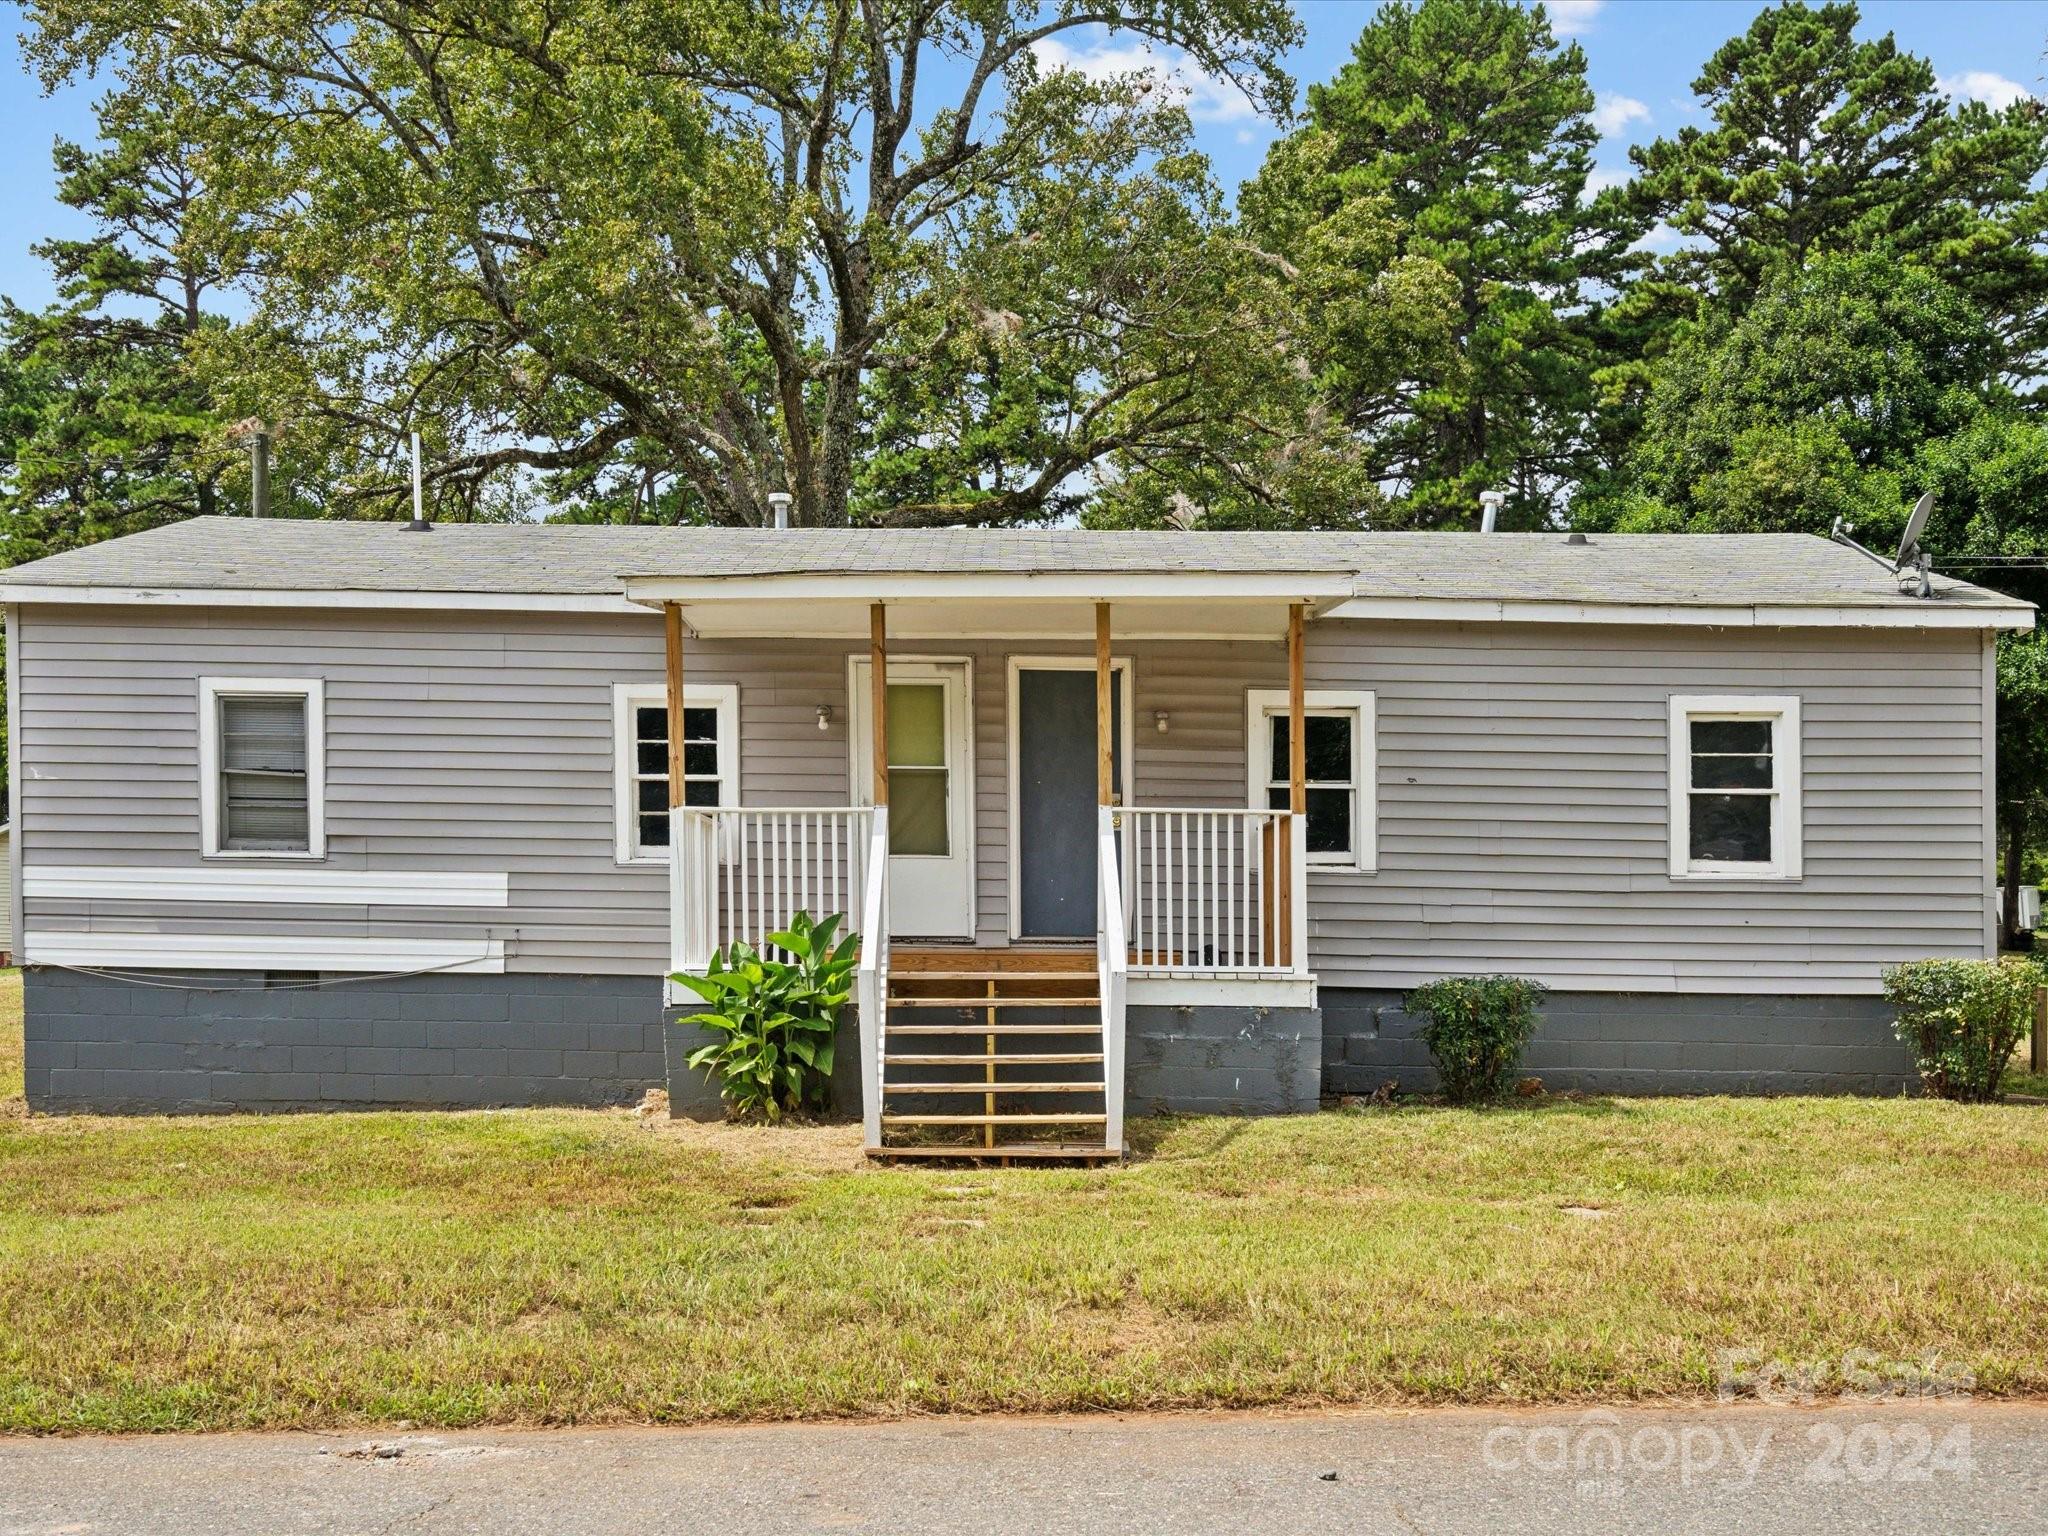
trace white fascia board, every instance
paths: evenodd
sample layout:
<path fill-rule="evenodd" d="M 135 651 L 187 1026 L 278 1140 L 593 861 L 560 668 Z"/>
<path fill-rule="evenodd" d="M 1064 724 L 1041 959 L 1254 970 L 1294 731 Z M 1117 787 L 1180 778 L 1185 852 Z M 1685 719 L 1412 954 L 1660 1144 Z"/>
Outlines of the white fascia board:
<path fill-rule="evenodd" d="M 504 944 L 502 940 L 162 932 L 65 932 L 29 930 L 21 951 L 25 963 L 106 969 L 191 971 L 274 970 L 394 974 L 432 971 L 495 974 L 504 972 Z"/>
<path fill-rule="evenodd" d="M 409 610 L 637 614 L 644 610 L 618 594 L 497 593 L 375 590 L 182 589 L 134 588 L 0 583 L 0 602 L 17 604 L 318 609 L 328 610 L 401 609 Z"/>
<path fill-rule="evenodd" d="M 1896 606 L 1862 605 L 1764 605 L 1608 604 L 1507 600 L 1353 597 L 1320 615 L 1325 619 L 1552 623 L 1761 628 L 1794 627 L 2030 630 L 2035 625 L 2031 606 L 1944 605 L 1937 601 Z"/>
<path fill-rule="evenodd" d="M 37 899 L 181 902 L 265 902 L 283 905 L 412 906 L 442 908 L 508 908 L 509 876 L 505 873 L 342 870 L 293 868 L 213 867 L 103 867 L 29 865 L 22 872 L 23 895 Z"/>
<path fill-rule="evenodd" d="M 1317 982 L 1314 975 L 1224 974 L 1197 972 L 1141 972 L 1133 969 L 1127 976 L 1125 997 L 1130 1006 L 1229 1006 L 1275 1008 L 1316 1006 Z"/>
<path fill-rule="evenodd" d="M 1192 570 L 1143 572 L 860 572 L 772 574 L 720 577 L 625 577 L 625 593 L 634 603 L 711 603 L 740 599 L 792 601 L 857 598 L 873 602 L 933 599 L 1089 601 L 1146 599 L 1326 603 L 1349 597 L 1355 577 L 1349 572 L 1209 572 Z"/>

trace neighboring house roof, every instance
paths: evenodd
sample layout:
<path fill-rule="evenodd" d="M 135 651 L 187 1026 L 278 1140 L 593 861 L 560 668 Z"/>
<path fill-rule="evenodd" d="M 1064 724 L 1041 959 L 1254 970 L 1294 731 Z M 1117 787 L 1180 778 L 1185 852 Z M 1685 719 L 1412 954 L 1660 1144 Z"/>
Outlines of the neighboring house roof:
<path fill-rule="evenodd" d="M 1590 535 L 1582 545 L 1555 533 L 1333 533 L 1032 530 L 750 530 L 529 524 L 441 524 L 422 534 L 397 523 L 198 518 L 33 562 L 0 575 L 5 601 L 243 601 L 335 603 L 347 594 L 410 597 L 410 606 L 516 597 L 535 607 L 622 607 L 621 599 L 711 601 L 736 595 L 735 583 L 817 595 L 856 585 L 895 597 L 944 585 L 961 593 L 978 577 L 1011 592 L 1029 589 L 1017 578 L 1061 578 L 1077 592 L 1099 577 L 1105 598 L 1140 578 L 1154 594 L 1182 579 L 1209 590 L 1258 577 L 1264 594 L 1296 589 L 1334 616 L 1511 617 L 1535 604 L 1571 609 L 1858 610 L 1875 622 L 2023 626 L 2031 621 L 2028 604 L 1940 576 L 1933 603 L 1903 593 L 1888 571 L 1850 548 L 1807 535 Z"/>

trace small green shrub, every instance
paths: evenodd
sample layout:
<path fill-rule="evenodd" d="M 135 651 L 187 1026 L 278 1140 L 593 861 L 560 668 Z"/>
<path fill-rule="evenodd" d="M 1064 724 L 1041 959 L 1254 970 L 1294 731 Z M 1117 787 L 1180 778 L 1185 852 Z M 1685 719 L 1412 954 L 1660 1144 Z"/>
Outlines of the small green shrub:
<path fill-rule="evenodd" d="M 1933 1096 L 1965 1102 L 1995 1100 L 2012 1051 L 2030 1026 L 2035 992 L 2045 979 L 2042 967 L 2033 961 L 2010 958 L 2004 960 L 1930 959 L 1895 965 L 1884 970 L 1885 995 L 1898 1011 L 1895 1033 L 1913 1051 L 1924 1088 Z"/>
<path fill-rule="evenodd" d="M 1548 989 L 1533 980 L 1509 976 L 1449 977 L 1412 989 L 1404 999 L 1404 1011 L 1428 1016 L 1420 1035 L 1435 1061 L 1444 1095 L 1452 1104 L 1488 1103 L 1505 1097 L 1513 1086 L 1524 1049 L 1537 1024 L 1536 1006 Z"/>
<path fill-rule="evenodd" d="M 834 945 L 838 914 L 815 924 L 807 912 L 798 912 L 786 930 L 768 935 L 768 943 L 788 953 L 788 960 L 767 956 L 740 942 L 714 954 L 704 976 L 678 973 L 670 978 L 713 1006 L 682 1021 L 713 1031 L 720 1037 L 692 1052 L 687 1063 L 719 1083 L 722 1097 L 737 1117 L 778 1120 L 784 1112 L 818 1111 L 828 1107 L 837 1020 L 850 995 L 859 937 L 850 933 Z"/>

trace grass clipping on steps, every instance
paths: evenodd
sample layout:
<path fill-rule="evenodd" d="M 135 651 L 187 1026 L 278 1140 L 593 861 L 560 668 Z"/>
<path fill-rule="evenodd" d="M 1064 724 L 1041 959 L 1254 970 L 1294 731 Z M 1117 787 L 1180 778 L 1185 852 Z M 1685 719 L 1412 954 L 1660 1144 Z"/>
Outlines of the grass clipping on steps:
<path fill-rule="evenodd" d="M 25 1431 L 704 1420 L 918 1412 L 1656 1397 L 1712 1391 L 1722 1350 L 1793 1361 L 1839 1361 L 1848 1350 L 1967 1368 L 1984 1392 L 2048 1391 L 2048 1137 L 2048 1112 L 2027 1106 L 1786 1099 L 1544 1102 L 1476 1113 L 1420 1107 L 1261 1121 L 1140 1122 L 1134 1165 L 1104 1170 L 865 1167 L 852 1128 L 749 1130 L 572 1111 L 71 1120 L 0 1113 L 0 1428 Z"/>

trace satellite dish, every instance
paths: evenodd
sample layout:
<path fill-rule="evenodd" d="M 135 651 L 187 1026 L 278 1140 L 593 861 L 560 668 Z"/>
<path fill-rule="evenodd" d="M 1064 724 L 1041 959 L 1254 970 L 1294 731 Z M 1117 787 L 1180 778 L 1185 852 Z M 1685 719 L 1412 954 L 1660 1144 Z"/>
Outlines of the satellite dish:
<path fill-rule="evenodd" d="M 1902 569 L 1914 562 L 1920 553 L 1919 542 L 1934 503 L 1933 492 L 1922 493 L 1914 506 L 1904 531 L 1895 562 L 1895 568 Z"/>

